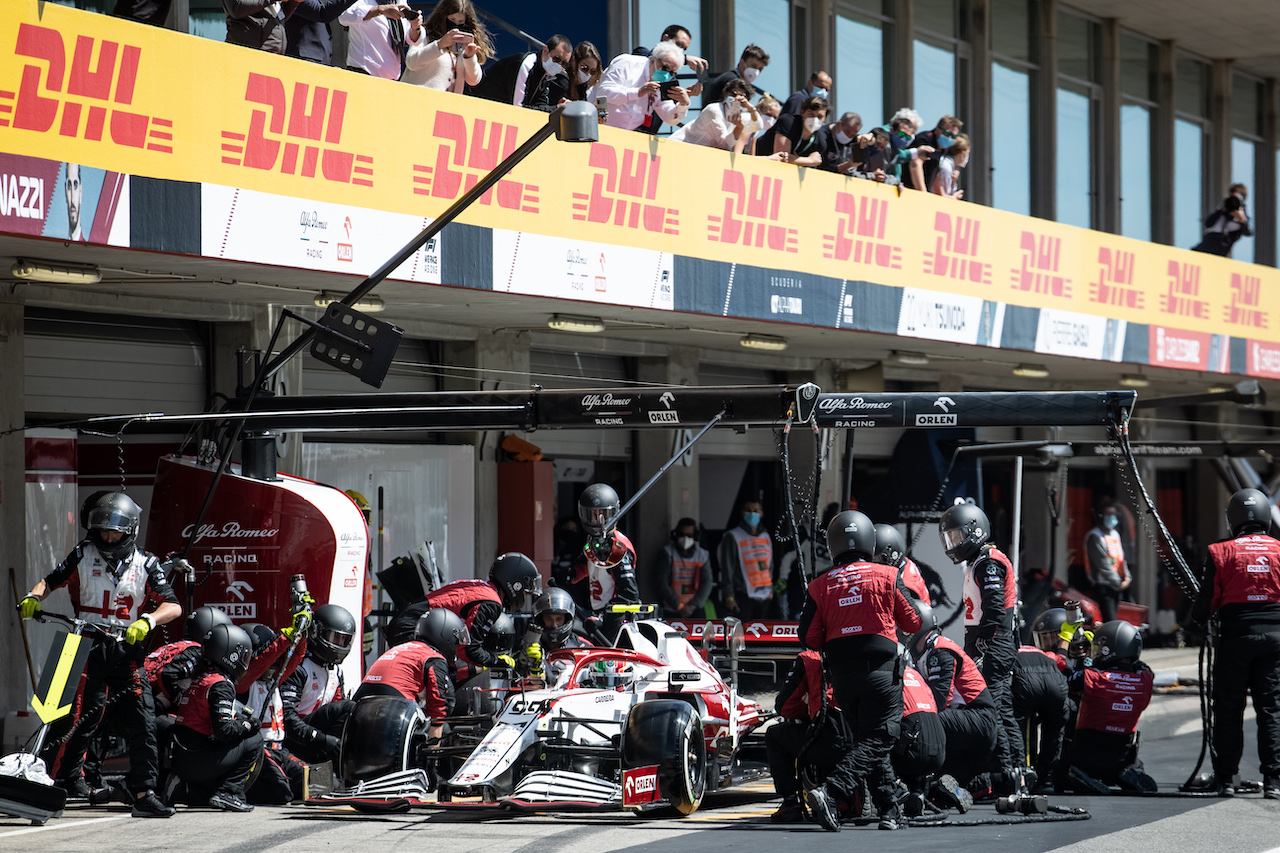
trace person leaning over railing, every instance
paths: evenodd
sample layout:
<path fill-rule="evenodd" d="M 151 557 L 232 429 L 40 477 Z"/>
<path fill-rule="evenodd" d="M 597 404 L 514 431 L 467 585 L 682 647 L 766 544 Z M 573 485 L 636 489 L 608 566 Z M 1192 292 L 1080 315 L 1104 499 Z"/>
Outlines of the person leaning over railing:
<path fill-rule="evenodd" d="M 752 135 L 760 131 L 760 117 L 757 108 L 750 103 L 751 87 L 741 79 L 733 79 L 722 88 L 724 101 L 706 104 L 693 122 L 683 126 L 671 134 L 670 139 L 742 153 Z"/>
<path fill-rule="evenodd" d="M 465 86 L 475 86 L 480 82 L 482 75 L 481 65 L 492 55 L 492 45 L 484 26 L 478 19 L 470 0 L 441 0 L 423 24 L 424 40 L 408 49 L 400 81 L 436 90 L 463 93 Z"/>

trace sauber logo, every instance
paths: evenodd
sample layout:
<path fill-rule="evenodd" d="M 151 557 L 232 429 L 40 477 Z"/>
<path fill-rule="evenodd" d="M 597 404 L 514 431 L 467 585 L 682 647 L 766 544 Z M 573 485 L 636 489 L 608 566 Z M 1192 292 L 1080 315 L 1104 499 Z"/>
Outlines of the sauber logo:
<path fill-rule="evenodd" d="M 43 133 L 50 131 L 57 121 L 59 136 L 96 141 L 108 140 L 114 144 L 169 154 L 173 153 L 173 121 L 124 109 L 132 106 L 142 57 L 142 47 L 75 34 L 75 46 L 68 69 L 68 43 L 74 34 L 24 23 L 19 26 L 13 53 L 35 60 L 24 65 L 16 93 L 10 83 L 0 84 L 0 126 Z"/>

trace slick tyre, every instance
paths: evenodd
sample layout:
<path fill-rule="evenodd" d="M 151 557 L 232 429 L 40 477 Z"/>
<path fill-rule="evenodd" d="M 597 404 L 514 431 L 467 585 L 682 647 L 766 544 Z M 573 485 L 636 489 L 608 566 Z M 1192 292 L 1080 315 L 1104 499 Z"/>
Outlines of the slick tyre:
<path fill-rule="evenodd" d="M 690 815 L 699 807 L 706 788 L 707 762 L 706 744 L 699 714 L 691 704 L 677 700 L 652 700 L 638 703 L 629 714 L 622 739 L 622 761 L 624 769 L 657 765 L 658 769 L 658 793 L 681 815 Z"/>
<path fill-rule="evenodd" d="M 339 777 L 345 787 L 354 787 L 357 783 L 410 768 L 414 755 L 415 736 L 425 731 L 427 722 L 416 703 L 398 695 L 370 695 L 359 700 L 345 725 L 341 742 Z"/>

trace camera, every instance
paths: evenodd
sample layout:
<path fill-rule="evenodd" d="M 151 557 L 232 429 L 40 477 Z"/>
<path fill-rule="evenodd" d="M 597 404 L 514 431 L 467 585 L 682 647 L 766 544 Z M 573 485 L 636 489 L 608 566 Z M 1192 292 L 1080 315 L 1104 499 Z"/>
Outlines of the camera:
<path fill-rule="evenodd" d="M 421 13 L 417 10 L 409 7 L 403 14 L 403 18 L 410 21 L 417 21 L 420 17 Z"/>
<path fill-rule="evenodd" d="M 659 84 L 660 97 L 664 100 L 670 99 L 672 89 L 680 85 L 676 79 L 672 79 Z"/>

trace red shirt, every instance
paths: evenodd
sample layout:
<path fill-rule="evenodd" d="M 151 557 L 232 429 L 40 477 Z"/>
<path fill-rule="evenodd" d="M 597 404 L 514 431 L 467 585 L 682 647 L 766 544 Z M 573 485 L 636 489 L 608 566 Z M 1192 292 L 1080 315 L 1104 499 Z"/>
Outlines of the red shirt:
<path fill-rule="evenodd" d="M 783 718 L 793 720 L 814 719 L 821 708 L 822 675 L 821 670 L 821 658 L 817 652 L 810 650 L 800 652 L 798 659 L 803 668 L 803 683 L 792 691 L 778 711 Z M 828 706 L 839 707 L 834 699 L 832 687 L 828 684 L 826 689 Z"/>
<path fill-rule="evenodd" d="M 932 692 L 921 674 L 911 667 L 906 667 L 903 676 L 903 716 L 906 717 L 916 713 L 937 713 L 937 706 Z"/>
<path fill-rule="evenodd" d="M 430 718 L 437 719 L 447 715 L 446 702 L 441 688 L 439 672 L 446 672 L 444 657 L 427 643 L 415 640 L 391 648 L 375 661 L 366 674 L 363 682 L 383 684 L 394 688 L 408 699 L 421 703 L 425 714 Z M 440 666 L 431 666 L 433 660 L 440 660 Z"/>
<path fill-rule="evenodd" d="M 1153 673 L 1144 667 L 1141 671 L 1135 672 L 1089 669 L 1084 671 L 1084 686 L 1076 725 L 1077 729 L 1090 729 L 1112 733 L 1129 734 L 1135 731 L 1140 715 L 1150 702 L 1153 686 Z"/>
<path fill-rule="evenodd" d="M 931 602 L 927 586 L 923 577 L 913 560 L 907 558 L 901 574 L 901 578 L 904 585 L 917 596 L 920 601 L 931 606 Z"/>
<path fill-rule="evenodd" d="M 973 660 L 955 642 L 939 634 L 932 641 L 932 649 L 924 657 L 927 666 L 933 655 L 939 654 L 938 649 L 949 651 L 957 663 L 950 684 L 946 686 L 947 691 L 946 700 L 948 708 L 972 704 L 987 688 L 987 684 Z M 926 675 L 931 675 L 927 670 Z"/>
<path fill-rule="evenodd" d="M 494 585 L 488 581 L 477 579 L 465 579 L 448 583 L 427 595 L 426 600 L 429 609 L 440 608 L 448 609 L 462 618 L 472 636 L 472 643 L 478 643 L 484 639 L 474 635 L 473 627 L 478 611 L 477 606 L 483 602 L 490 602 L 496 605 L 500 613 L 502 606 L 502 599 Z M 473 660 L 466 645 L 459 644 L 457 648 L 457 656 L 463 660 L 478 665 L 486 665 L 493 661 L 481 660 Z"/>
<path fill-rule="evenodd" d="M 914 633 L 921 628 L 921 619 L 897 586 L 897 570 L 893 567 L 867 562 L 855 562 L 831 569 L 809 583 L 808 592 L 815 605 L 814 617 L 806 633 L 805 644 L 811 648 L 820 648 L 832 640 L 853 637 L 881 636 L 896 644 L 896 628 L 901 625 L 907 633 Z"/>
<path fill-rule="evenodd" d="M 1215 612 L 1225 604 L 1255 604 L 1280 603 L 1280 541 L 1265 534 L 1242 535 L 1232 540 L 1210 544 L 1209 551 L 1215 567 L 1211 612 Z"/>

